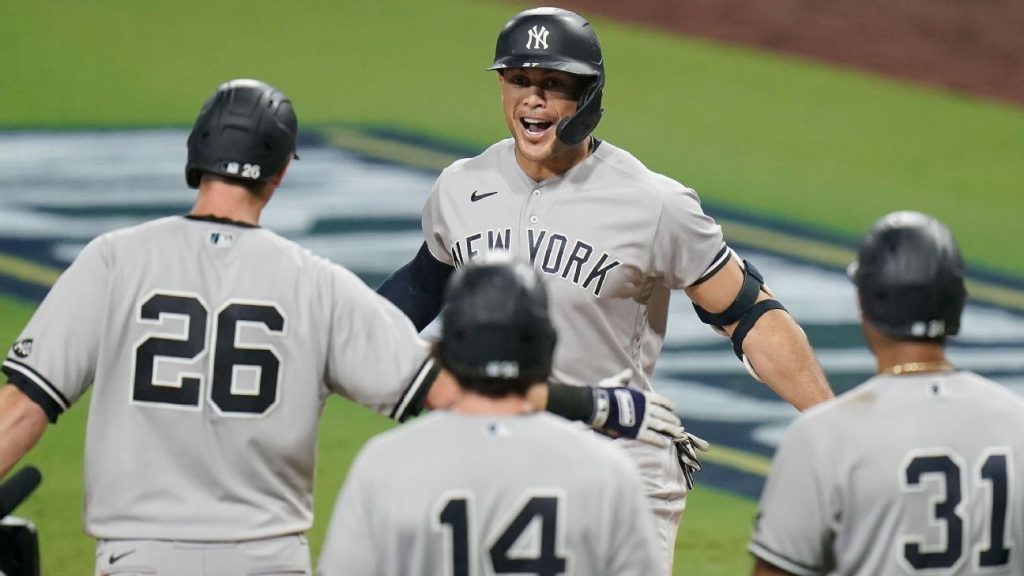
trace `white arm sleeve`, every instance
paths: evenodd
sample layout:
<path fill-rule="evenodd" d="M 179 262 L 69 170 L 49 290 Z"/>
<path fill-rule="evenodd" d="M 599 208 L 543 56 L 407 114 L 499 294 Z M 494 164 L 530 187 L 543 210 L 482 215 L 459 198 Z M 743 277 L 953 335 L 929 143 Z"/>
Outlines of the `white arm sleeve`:
<path fill-rule="evenodd" d="M 694 190 L 676 184 L 678 188 L 666 192 L 652 250 L 654 270 L 660 273 L 669 288 L 678 289 L 689 286 L 696 282 L 714 262 L 725 246 L 721 228 L 712 218 L 703 212 L 699 198 Z"/>
<path fill-rule="evenodd" d="M 345 296 L 333 299 L 332 314 L 332 331 L 325 380 L 334 391 L 352 400 L 381 413 L 397 418 L 396 409 L 401 412 L 432 383 L 433 363 L 429 358 L 429 344 L 420 338 L 409 318 L 390 302 L 376 293 L 350 272 L 337 266 L 333 275 L 334 290 Z"/>
<path fill-rule="evenodd" d="M 827 573 L 830 568 L 827 564 L 834 532 L 834 524 L 838 516 L 838 499 L 834 496 L 835 484 L 829 476 L 829 459 L 817 449 L 813 431 L 799 418 L 787 432 L 775 455 L 760 501 L 749 551 L 758 557 L 793 574 L 804 576 Z"/>
<path fill-rule="evenodd" d="M 444 172 L 435 182 L 425 203 L 421 217 L 424 240 L 431 254 L 439 261 L 449 265 L 454 265 L 453 259 L 449 251 L 447 241 L 449 234 L 444 219 L 441 205 L 443 200 L 441 195 L 442 181 Z"/>
<path fill-rule="evenodd" d="M 30 394 L 35 400 L 48 404 L 43 407 L 52 421 L 80 397 L 92 382 L 96 371 L 99 346 L 111 320 L 108 307 L 110 270 L 105 238 L 101 237 L 90 242 L 52 287 L 18 338 L 19 350 L 10 352 L 3 368 L 10 377 L 30 386 L 41 395 Z"/>

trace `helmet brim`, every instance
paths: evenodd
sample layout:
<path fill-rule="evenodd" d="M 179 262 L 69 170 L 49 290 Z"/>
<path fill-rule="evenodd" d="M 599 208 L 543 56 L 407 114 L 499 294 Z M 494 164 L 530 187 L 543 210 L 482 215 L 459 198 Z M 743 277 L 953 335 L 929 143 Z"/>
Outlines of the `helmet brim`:
<path fill-rule="evenodd" d="M 509 56 L 496 61 L 486 70 L 491 71 L 499 71 L 518 68 L 534 68 L 559 71 L 582 76 L 598 76 L 602 75 L 601 63 L 588 63 L 576 61 L 556 60 L 540 60 L 535 57 L 525 56 Z"/>

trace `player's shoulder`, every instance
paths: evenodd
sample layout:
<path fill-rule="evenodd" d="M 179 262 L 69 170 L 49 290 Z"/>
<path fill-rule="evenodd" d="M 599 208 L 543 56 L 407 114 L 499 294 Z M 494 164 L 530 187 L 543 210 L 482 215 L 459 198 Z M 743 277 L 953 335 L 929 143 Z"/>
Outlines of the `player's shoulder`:
<path fill-rule="evenodd" d="M 1017 416 L 1024 422 L 1024 397 L 1008 387 L 996 381 L 992 380 L 970 371 L 959 371 L 955 373 L 956 380 L 974 392 L 973 396 L 980 402 L 991 407 L 996 410 Z"/>
<path fill-rule="evenodd" d="M 786 430 L 786 437 L 795 437 L 820 438 L 832 432 L 840 433 L 852 426 L 860 425 L 866 413 L 871 411 L 878 401 L 883 384 L 878 377 L 874 377 L 834 397 L 814 405 L 799 413 Z"/>
<path fill-rule="evenodd" d="M 153 219 L 129 226 L 111 230 L 97 236 L 95 240 L 99 240 L 116 243 L 121 242 L 135 241 L 137 237 L 151 237 L 156 234 L 161 234 L 181 226 L 185 220 L 183 216 L 178 215 L 176 216 L 169 216 Z"/>
<path fill-rule="evenodd" d="M 129 226 L 107 231 L 93 238 L 83 249 L 82 253 L 99 252 L 106 253 L 116 251 L 122 248 L 134 248 L 138 246 L 158 241 L 166 236 L 174 234 L 174 230 L 181 225 L 184 220 L 183 216 L 168 216 L 143 222 Z"/>
<path fill-rule="evenodd" d="M 598 165 L 597 170 L 607 172 L 602 178 L 612 178 L 630 183 L 633 188 L 639 191 L 645 191 L 660 197 L 677 197 L 682 196 L 696 198 L 696 192 L 691 188 L 673 178 L 652 170 L 630 152 L 607 141 L 602 141 L 594 152 L 593 157 Z"/>
<path fill-rule="evenodd" d="M 443 169 L 439 178 L 443 180 L 448 179 L 474 176 L 478 174 L 492 174 L 502 163 L 513 157 L 514 141 L 510 138 L 506 138 L 491 145 L 475 156 L 462 158 L 456 160 Z"/>

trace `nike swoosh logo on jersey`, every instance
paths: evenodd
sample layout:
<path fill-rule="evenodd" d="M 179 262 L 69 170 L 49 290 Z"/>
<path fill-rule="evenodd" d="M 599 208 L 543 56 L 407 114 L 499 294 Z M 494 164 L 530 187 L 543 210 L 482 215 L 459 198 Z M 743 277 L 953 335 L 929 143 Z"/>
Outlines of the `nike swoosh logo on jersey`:
<path fill-rule="evenodd" d="M 484 198 L 494 195 L 498 193 L 498 191 L 494 191 L 480 194 L 478 190 L 474 190 L 474 191 L 471 195 L 471 201 L 476 202 Z"/>
<path fill-rule="evenodd" d="M 136 550 L 130 550 L 130 551 L 122 553 L 118 555 L 111 553 L 108 562 L 111 566 L 125 557 L 136 552 Z"/>

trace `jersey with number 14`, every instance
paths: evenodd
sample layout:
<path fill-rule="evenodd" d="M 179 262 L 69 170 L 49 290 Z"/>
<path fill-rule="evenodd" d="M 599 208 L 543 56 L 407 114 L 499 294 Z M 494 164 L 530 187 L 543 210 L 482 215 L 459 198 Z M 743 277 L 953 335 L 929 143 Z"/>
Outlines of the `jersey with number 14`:
<path fill-rule="evenodd" d="M 503 250 L 532 263 L 544 276 L 550 297 L 552 321 L 559 335 L 553 370 L 554 380 L 580 385 L 591 384 L 631 366 L 642 388 L 650 389 L 650 378 L 665 338 L 670 291 L 690 286 L 719 269 L 729 256 L 719 225 L 702 211 L 697 193 L 673 180 L 650 170 L 628 152 L 601 141 L 591 155 L 565 173 L 538 183 L 525 174 L 516 162 L 512 138 L 495 144 L 476 157 L 458 161 L 441 172 L 423 210 L 423 231 L 429 251 L 438 260 L 456 267 L 488 251 Z"/>
<path fill-rule="evenodd" d="M 174 216 L 107 234 L 92 241 L 58 280 L 10 351 L 3 368 L 10 380 L 43 407 L 52 421 L 92 387 L 85 455 L 85 528 L 94 537 L 213 541 L 254 539 L 302 532 L 310 527 L 317 423 L 328 394 L 334 392 L 398 417 L 432 366 L 427 347 L 406 317 L 350 272 L 265 229 L 225 222 Z"/>
<path fill-rule="evenodd" d="M 332 518 L 318 566 L 318 576 L 487 576 L 497 574 L 532 574 L 588 576 L 649 576 L 656 573 L 656 554 L 648 508 L 642 497 L 640 480 L 632 463 L 607 439 L 580 430 L 556 416 L 544 413 L 515 416 L 500 416 L 434 412 L 368 441 L 350 470 Z"/>
<path fill-rule="evenodd" d="M 793 423 L 779 446 L 761 500 L 750 551 L 768 562 L 797 575 L 838 574 L 856 576 L 911 574 L 984 574 L 1004 576 L 1024 574 L 1024 420 L 1024 400 L 1007 389 L 970 372 L 880 375 L 834 400 L 811 409 Z"/>

